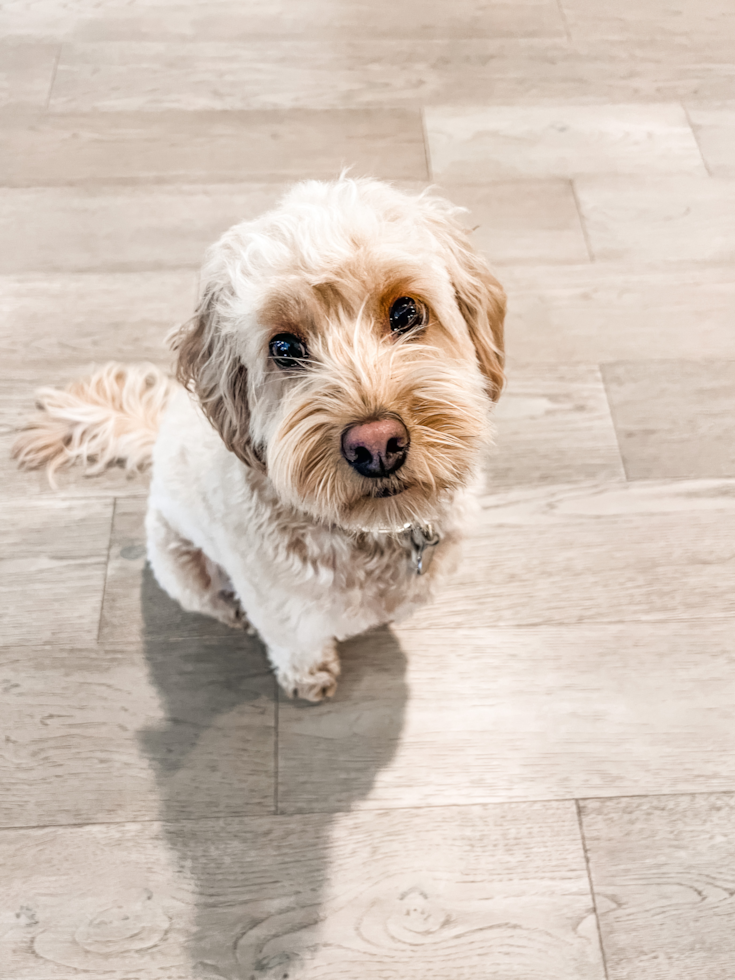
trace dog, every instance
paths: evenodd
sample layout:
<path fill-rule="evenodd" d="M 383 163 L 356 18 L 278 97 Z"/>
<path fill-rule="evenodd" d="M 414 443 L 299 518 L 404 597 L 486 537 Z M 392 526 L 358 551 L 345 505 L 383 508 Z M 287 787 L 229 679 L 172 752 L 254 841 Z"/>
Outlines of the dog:
<path fill-rule="evenodd" d="M 492 431 L 492 407 L 503 387 L 505 292 L 458 222 L 459 209 L 432 193 L 408 194 L 380 181 L 343 175 L 335 181 L 305 181 L 294 186 L 273 210 L 232 227 L 206 254 L 196 315 L 173 335 L 176 379 L 151 366 L 109 364 L 63 391 L 43 389 L 38 393 L 40 413 L 20 436 L 14 450 L 21 466 L 55 468 L 79 460 L 97 471 L 117 460 L 133 470 L 153 461 L 146 525 L 148 559 L 158 583 L 185 608 L 260 634 L 284 692 L 315 702 L 334 693 L 340 670 L 336 642 L 407 615 L 428 601 L 453 567 Z"/>

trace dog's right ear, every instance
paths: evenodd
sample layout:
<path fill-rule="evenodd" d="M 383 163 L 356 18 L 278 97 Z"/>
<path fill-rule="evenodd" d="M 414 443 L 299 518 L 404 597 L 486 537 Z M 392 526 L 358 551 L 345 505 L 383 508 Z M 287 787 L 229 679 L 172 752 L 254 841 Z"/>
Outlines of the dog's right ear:
<path fill-rule="evenodd" d="M 213 287 L 205 289 L 194 317 L 180 328 L 171 339 L 171 346 L 177 356 L 176 377 L 183 386 L 196 395 L 205 414 L 220 435 L 226 447 L 247 465 L 262 468 L 262 460 L 253 446 L 250 431 L 247 371 L 228 336 L 222 333 L 220 319 L 220 291 Z"/>

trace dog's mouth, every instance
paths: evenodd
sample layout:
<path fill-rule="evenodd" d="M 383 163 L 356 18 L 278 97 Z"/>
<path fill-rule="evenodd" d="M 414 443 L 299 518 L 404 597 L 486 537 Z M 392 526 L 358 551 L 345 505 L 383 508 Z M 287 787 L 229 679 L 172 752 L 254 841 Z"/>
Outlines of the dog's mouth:
<path fill-rule="evenodd" d="M 386 485 L 381 487 L 376 488 L 374 492 L 370 493 L 368 496 L 375 498 L 387 498 L 396 496 L 400 494 L 406 489 L 404 485 Z"/>

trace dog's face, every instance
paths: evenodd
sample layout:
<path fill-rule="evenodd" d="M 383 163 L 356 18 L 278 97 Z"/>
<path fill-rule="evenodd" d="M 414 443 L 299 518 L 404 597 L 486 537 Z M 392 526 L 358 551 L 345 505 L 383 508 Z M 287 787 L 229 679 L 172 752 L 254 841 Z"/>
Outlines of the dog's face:
<path fill-rule="evenodd" d="M 263 467 L 281 499 L 321 521 L 348 529 L 374 530 L 435 521 L 457 491 L 473 477 L 489 434 L 489 411 L 502 386 L 502 330 L 505 294 L 452 218 L 452 208 L 434 197 L 411 197 L 379 182 L 344 179 L 331 183 L 307 182 L 294 188 L 277 209 L 255 221 L 233 227 L 211 251 L 204 272 L 203 296 L 197 316 L 177 337 L 179 378 L 195 392 L 228 448 L 248 465 Z"/>

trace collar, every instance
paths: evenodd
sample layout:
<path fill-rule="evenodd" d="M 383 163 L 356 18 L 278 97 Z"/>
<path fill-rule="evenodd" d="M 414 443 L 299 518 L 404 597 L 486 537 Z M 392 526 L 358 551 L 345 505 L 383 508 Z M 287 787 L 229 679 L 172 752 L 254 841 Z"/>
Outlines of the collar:
<path fill-rule="evenodd" d="M 397 530 L 392 528 L 381 528 L 373 529 L 373 533 L 387 534 L 402 539 L 402 543 L 409 549 L 409 560 L 413 569 L 417 575 L 426 575 L 434 555 L 434 550 L 441 539 L 430 523 L 424 526 L 407 523 Z"/>

